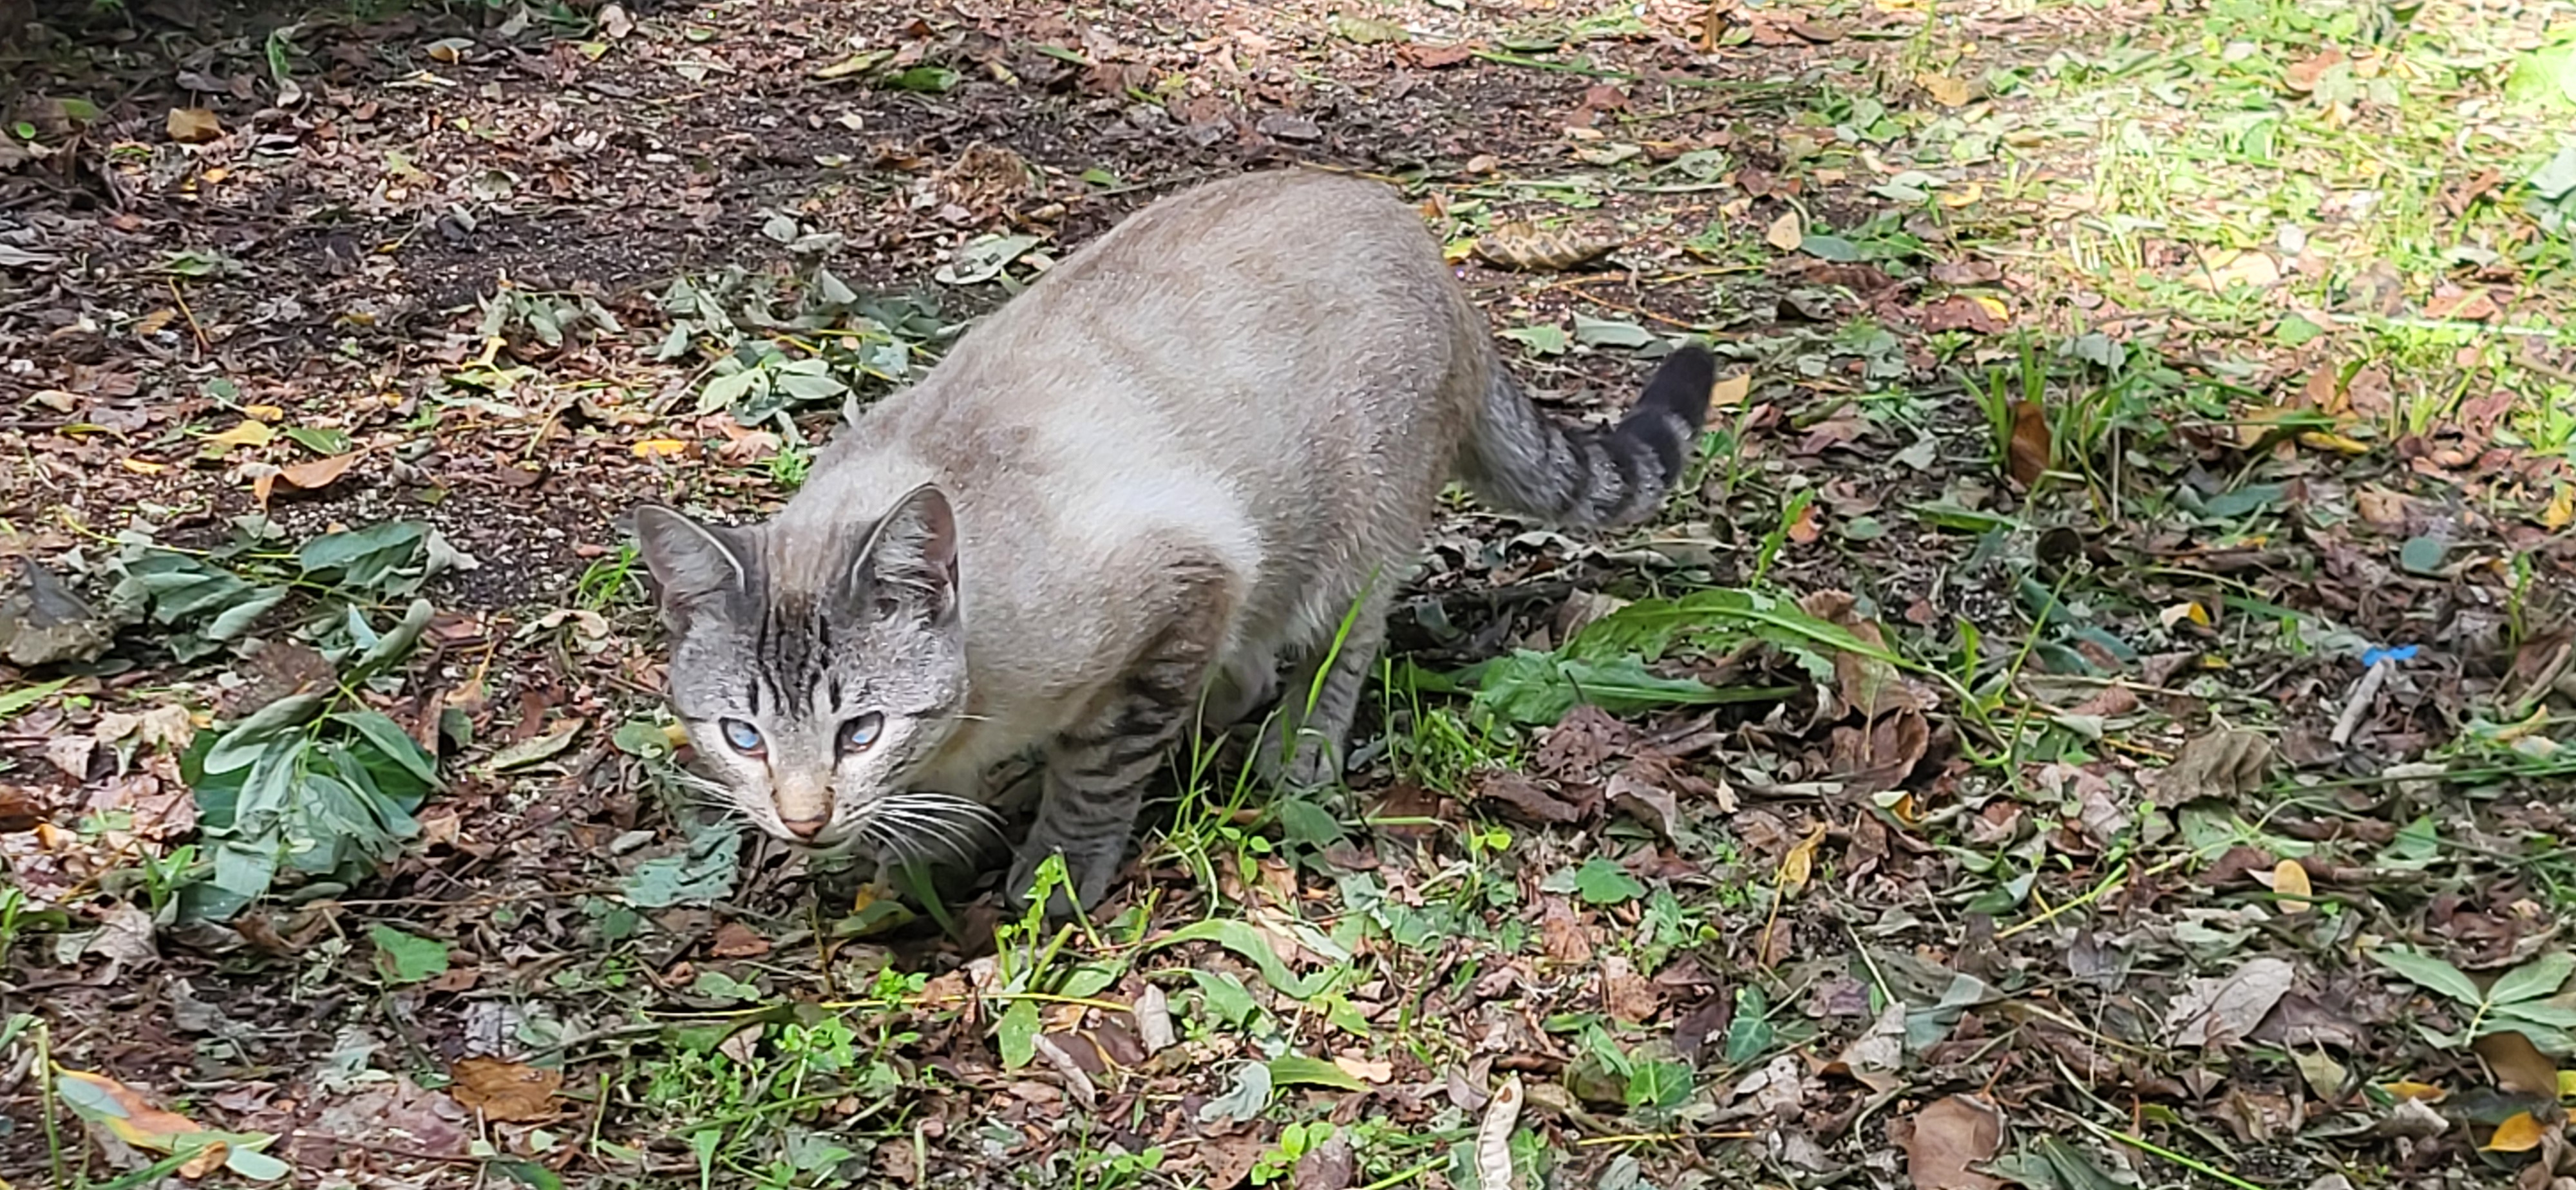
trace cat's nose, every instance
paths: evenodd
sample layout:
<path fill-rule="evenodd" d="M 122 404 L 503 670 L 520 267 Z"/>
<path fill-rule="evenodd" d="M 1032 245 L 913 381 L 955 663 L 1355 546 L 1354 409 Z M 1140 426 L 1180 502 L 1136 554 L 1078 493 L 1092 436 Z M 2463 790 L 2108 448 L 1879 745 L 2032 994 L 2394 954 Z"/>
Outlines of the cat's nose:
<path fill-rule="evenodd" d="M 807 819 L 793 819 L 782 816 L 780 820 L 785 829 L 799 839 L 810 840 L 816 837 L 827 824 L 828 818 L 818 817 Z"/>

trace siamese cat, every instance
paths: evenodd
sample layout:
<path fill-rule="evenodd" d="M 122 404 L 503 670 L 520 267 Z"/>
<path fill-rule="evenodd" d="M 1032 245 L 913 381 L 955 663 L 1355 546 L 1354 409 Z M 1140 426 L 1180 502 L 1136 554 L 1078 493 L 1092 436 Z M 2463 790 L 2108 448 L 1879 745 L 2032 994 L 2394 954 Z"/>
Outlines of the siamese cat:
<path fill-rule="evenodd" d="M 1191 726 L 1236 722 L 1286 689 L 1254 755 L 1266 777 L 1304 787 L 1339 779 L 1345 737 L 1384 633 L 1384 617 L 1453 478 L 1491 505 L 1565 526 L 1629 525 L 1652 515 L 1681 476 L 1707 412 L 1715 361 L 1698 345 L 1669 353 L 1632 411 L 1614 425 L 1566 425 L 1532 406 L 1418 214 L 1385 185 L 1294 168 L 1239 176 L 1158 200 L 1080 250 L 965 335 L 921 383 L 860 413 L 819 454 L 801 490 L 767 523 L 720 528 L 653 504 L 635 508 L 634 525 L 671 637 L 669 700 L 724 796 L 771 835 L 820 847 L 859 844 L 896 857 L 962 843 L 983 824 L 986 774 L 1033 749 L 1044 757 L 1036 818 L 1003 891 L 1021 899 L 1043 857 L 1060 852 L 1080 906 L 1097 904 L 1123 859 L 1146 783 Z"/>

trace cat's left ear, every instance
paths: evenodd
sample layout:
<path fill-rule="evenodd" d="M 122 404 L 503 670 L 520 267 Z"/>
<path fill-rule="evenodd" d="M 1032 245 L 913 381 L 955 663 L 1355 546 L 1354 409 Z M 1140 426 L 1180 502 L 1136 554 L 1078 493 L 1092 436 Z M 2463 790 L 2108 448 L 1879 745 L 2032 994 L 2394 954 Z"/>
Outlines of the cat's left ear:
<path fill-rule="evenodd" d="M 858 551 L 848 573 L 848 593 L 854 603 L 879 619 L 907 616 L 937 625 L 950 621 L 957 612 L 959 533 L 950 501 L 936 485 L 925 484 L 902 497 L 876 525 Z"/>

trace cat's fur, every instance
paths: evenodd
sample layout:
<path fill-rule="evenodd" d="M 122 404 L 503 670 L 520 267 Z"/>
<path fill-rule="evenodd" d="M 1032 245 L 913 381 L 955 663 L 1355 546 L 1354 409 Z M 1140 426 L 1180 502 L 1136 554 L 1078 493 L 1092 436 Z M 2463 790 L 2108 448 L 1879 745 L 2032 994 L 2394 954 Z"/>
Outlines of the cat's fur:
<path fill-rule="evenodd" d="M 1714 361 L 1697 346 L 1670 354 L 1635 410 L 1613 428 L 1563 425 L 1535 409 L 1503 367 L 1488 332 L 1415 212 L 1379 183 L 1293 169 L 1236 177 L 1157 201 L 1083 249 L 965 336 L 921 384 L 864 412 L 819 455 L 803 489 L 765 525 L 706 527 L 656 505 L 638 508 L 634 522 L 674 637 L 670 698 L 699 752 L 750 819 L 779 837 L 916 852 L 955 833 L 953 795 L 978 795 L 995 764 L 1037 746 L 1046 759 L 1038 816 L 1005 891 L 1023 895 L 1039 858 L 1060 849 L 1082 904 L 1098 901 L 1124 854 L 1144 784 L 1202 709 L 1212 725 L 1250 713 L 1276 690 L 1278 661 L 1296 663 L 1259 754 L 1272 774 L 1300 784 L 1331 781 L 1393 596 L 1452 477 L 1497 506 L 1576 526 L 1630 523 L 1651 515 L 1680 474 L 1706 411 Z"/>

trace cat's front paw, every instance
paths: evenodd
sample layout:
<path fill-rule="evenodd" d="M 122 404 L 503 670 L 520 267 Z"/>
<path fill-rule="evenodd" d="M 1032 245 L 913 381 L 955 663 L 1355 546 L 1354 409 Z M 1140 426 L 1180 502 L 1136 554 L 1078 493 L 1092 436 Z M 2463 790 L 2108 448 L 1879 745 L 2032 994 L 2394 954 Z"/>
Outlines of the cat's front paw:
<path fill-rule="evenodd" d="M 1331 787 L 1339 782 L 1343 776 L 1337 749 L 1329 741 L 1314 733 L 1299 733 L 1293 738 L 1282 728 L 1282 719 L 1274 717 L 1265 727 L 1254 754 L 1255 773 L 1264 783 L 1289 792 L 1310 792 Z"/>
<path fill-rule="evenodd" d="M 1039 867 L 1049 855 L 1062 853 L 1070 890 L 1065 883 L 1056 884 L 1050 895 L 1045 915 L 1051 921 L 1071 920 L 1079 909 L 1095 908 L 1105 897 L 1117 870 L 1117 855 L 1095 856 L 1058 852 L 1055 848 L 1023 847 L 1003 886 L 1008 905 L 1015 910 L 1024 909 L 1034 888 Z"/>

